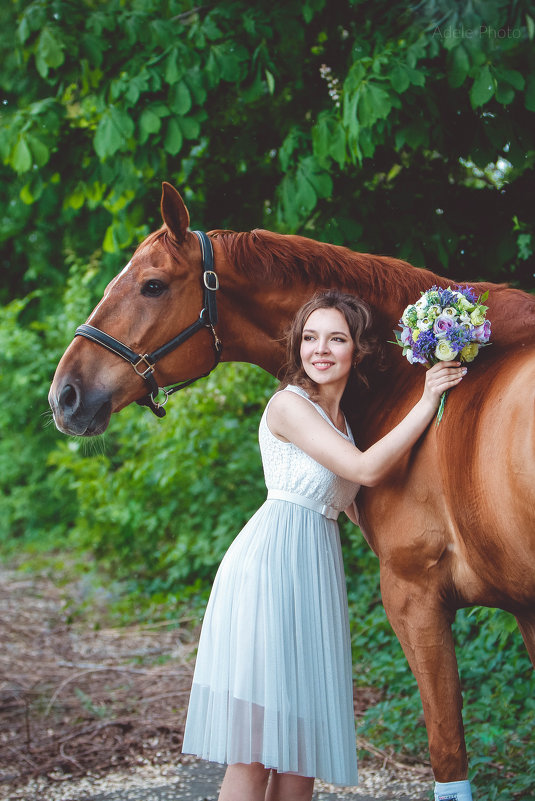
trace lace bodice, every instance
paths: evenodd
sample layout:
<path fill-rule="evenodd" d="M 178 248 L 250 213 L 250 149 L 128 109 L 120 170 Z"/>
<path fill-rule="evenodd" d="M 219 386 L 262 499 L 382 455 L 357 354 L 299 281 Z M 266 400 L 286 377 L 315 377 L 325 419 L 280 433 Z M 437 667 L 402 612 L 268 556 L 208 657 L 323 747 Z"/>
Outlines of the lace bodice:
<path fill-rule="evenodd" d="M 341 511 L 347 508 L 355 498 L 359 486 L 334 474 L 291 443 L 281 441 L 271 433 L 267 424 L 268 403 L 260 422 L 259 431 L 259 441 L 267 490 L 281 490 L 314 499 Z M 330 425 L 334 426 L 322 408 L 311 400 L 305 390 L 296 386 L 288 386 L 282 391 L 292 391 L 307 399 Z M 352 434 L 346 421 L 347 436 L 339 431 L 340 436 L 353 442 Z"/>

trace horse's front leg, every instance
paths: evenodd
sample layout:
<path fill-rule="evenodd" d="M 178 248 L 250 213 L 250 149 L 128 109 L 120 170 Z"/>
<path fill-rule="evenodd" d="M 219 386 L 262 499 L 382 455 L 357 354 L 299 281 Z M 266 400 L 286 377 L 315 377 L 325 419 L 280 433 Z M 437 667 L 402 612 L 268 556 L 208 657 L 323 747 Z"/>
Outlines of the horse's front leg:
<path fill-rule="evenodd" d="M 384 607 L 390 622 L 402 646 L 418 685 L 423 706 L 428 737 L 431 761 L 436 781 L 440 783 L 464 782 L 464 789 L 456 797 L 453 793 L 448 797 L 471 798 L 467 776 L 468 768 L 462 716 L 462 697 L 451 625 L 455 615 L 445 609 L 438 592 L 429 582 L 408 581 L 381 565 L 381 587 Z"/>

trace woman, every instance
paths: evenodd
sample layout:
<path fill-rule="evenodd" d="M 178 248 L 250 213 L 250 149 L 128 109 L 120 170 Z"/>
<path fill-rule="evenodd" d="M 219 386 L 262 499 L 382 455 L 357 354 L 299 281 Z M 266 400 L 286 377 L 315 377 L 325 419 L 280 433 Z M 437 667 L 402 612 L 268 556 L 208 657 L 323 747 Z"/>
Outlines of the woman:
<path fill-rule="evenodd" d="M 340 404 L 349 380 L 361 379 L 359 363 L 375 351 L 370 333 L 371 315 L 367 305 L 356 297 L 331 290 L 316 296 L 299 310 L 289 332 L 287 372 L 278 392 L 270 399 L 260 423 L 259 436 L 268 497 L 230 546 L 219 568 L 203 622 L 182 751 L 228 765 L 218 801 L 311 801 L 315 776 L 335 784 L 356 785 L 357 771 L 347 599 L 336 516 L 343 510 L 357 523 L 354 499 L 360 485 L 372 486 L 380 482 L 419 438 L 436 413 L 441 394 L 459 384 L 466 371 L 456 362 L 441 363 L 427 371 L 422 397 L 396 428 L 364 452 L 356 448 Z"/>

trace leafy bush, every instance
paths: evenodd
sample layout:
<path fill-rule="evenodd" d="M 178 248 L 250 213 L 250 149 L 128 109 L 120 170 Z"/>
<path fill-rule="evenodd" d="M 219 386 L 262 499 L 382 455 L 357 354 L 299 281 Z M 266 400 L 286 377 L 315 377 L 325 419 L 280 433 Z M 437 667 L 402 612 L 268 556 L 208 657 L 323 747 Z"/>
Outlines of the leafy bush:
<path fill-rule="evenodd" d="M 59 359 L 77 324 L 86 317 L 88 310 L 102 291 L 102 278 L 97 254 L 86 264 L 82 264 L 71 254 L 66 259 L 69 274 L 62 297 L 55 299 L 44 290 L 37 290 L 0 308 L 0 339 L 2 343 L 2 371 L 0 385 L 0 425 L 3 433 L 0 448 L 0 542 L 6 551 L 15 551 L 20 548 L 20 540 L 33 541 L 36 546 L 48 546 L 66 534 L 76 513 L 76 491 L 71 481 L 49 467 L 48 455 L 58 443 L 58 433 L 53 426 L 47 400 L 52 375 Z"/>
<path fill-rule="evenodd" d="M 259 418 L 267 397 L 275 385 L 274 379 L 258 368 L 235 364 L 222 366 L 210 377 L 169 402 L 167 417 L 162 421 L 134 406 L 122 412 L 120 421 L 112 420 L 110 432 L 106 434 L 102 453 L 96 455 L 84 454 L 82 442 L 59 442 L 49 461 L 64 476 L 69 475 L 77 489 L 78 511 L 70 537 L 76 548 L 89 549 L 117 577 L 130 580 L 132 586 L 142 586 L 144 592 L 178 593 L 198 582 L 209 583 L 230 541 L 265 495 L 257 437 Z"/>

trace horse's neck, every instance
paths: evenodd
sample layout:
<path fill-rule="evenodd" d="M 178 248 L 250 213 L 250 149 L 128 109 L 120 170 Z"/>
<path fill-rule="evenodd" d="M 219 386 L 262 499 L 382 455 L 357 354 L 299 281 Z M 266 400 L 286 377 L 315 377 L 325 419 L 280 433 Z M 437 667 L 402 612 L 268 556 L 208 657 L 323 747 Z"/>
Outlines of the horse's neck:
<path fill-rule="evenodd" d="M 223 242 L 215 237 L 216 260 L 222 280 L 222 305 L 225 328 L 225 359 L 252 362 L 271 372 L 279 370 L 283 354 L 282 336 L 298 308 L 318 290 L 333 286 L 357 294 L 369 303 L 372 309 L 377 333 L 383 341 L 389 340 L 405 307 L 419 298 L 421 293 L 435 284 L 443 286 L 454 285 L 454 281 L 396 259 L 358 253 L 300 237 L 279 235 L 271 232 L 228 235 Z M 475 284 L 476 294 L 482 294 L 487 288 L 491 290 L 488 302 L 494 347 L 507 347 L 519 342 L 534 340 L 535 324 L 535 298 L 523 292 L 492 284 Z"/>
<path fill-rule="evenodd" d="M 225 359 L 248 361 L 258 364 L 271 372 L 279 368 L 283 352 L 282 339 L 284 332 L 298 308 L 319 290 L 334 287 L 359 295 L 370 304 L 380 336 L 390 336 L 405 306 L 420 296 L 420 291 L 431 286 L 436 278 L 433 273 L 416 269 L 397 260 L 354 253 L 346 249 L 298 237 L 280 235 L 269 232 L 254 232 L 250 234 L 230 234 L 224 231 L 224 237 L 215 235 L 213 242 L 216 255 L 216 267 L 221 279 L 222 336 L 225 344 Z M 389 266 L 395 275 L 388 280 Z"/>

